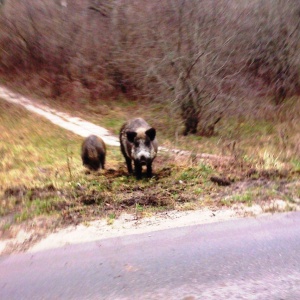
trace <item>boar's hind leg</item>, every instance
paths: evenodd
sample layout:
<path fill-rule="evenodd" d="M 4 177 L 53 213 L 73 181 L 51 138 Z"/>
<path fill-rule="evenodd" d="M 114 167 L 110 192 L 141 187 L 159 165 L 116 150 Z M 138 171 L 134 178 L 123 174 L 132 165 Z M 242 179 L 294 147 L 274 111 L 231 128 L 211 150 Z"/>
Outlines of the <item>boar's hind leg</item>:
<path fill-rule="evenodd" d="M 140 162 L 138 161 L 134 161 L 135 169 L 136 178 L 139 179 L 141 179 L 142 175 L 142 166 Z"/>
<path fill-rule="evenodd" d="M 88 156 L 85 150 L 83 154 L 82 152 L 82 161 L 83 165 L 89 165 L 89 161 Z"/>
<path fill-rule="evenodd" d="M 105 169 L 105 155 L 100 155 L 99 157 L 100 165 L 102 169 Z"/>

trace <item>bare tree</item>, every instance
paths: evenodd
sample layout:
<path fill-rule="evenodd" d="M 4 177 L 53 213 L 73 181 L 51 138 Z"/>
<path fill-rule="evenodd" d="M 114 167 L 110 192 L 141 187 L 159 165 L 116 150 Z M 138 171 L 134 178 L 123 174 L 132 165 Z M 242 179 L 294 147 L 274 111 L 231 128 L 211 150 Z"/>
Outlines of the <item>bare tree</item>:
<path fill-rule="evenodd" d="M 255 40 L 250 46 L 249 52 L 250 56 L 249 62 L 250 70 L 254 76 L 262 79 L 268 90 L 273 95 L 274 103 L 278 105 L 282 104 L 288 95 L 294 93 L 299 87 L 299 58 L 300 24 L 300 5 L 299 1 L 290 0 L 286 1 L 276 0 L 278 1 L 259 1 L 255 7 L 254 16 L 254 28 Z"/>
<path fill-rule="evenodd" d="M 152 2 L 152 6 L 147 8 L 153 13 L 140 21 L 139 30 L 143 30 L 140 44 L 145 48 L 134 47 L 135 53 L 139 53 L 138 59 L 142 60 L 138 74 L 144 79 L 142 89 L 146 91 L 148 96 L 154 99 L 162 101 L 168 105 L 171 110 L 179 111 L 185 125 L 184 134 L 197 133 L 204 135 L 212 135 L 216 124 L 220 121 L 223 109 L 228 105 L 223 102 L 229 99 L 222 93 L 221 74 L 227 63 L 230 53 L 220 53 L 220 49 L 225 48 L 228 43 L 227 38 L 216 39 L 215 30 L 220 27 L 218 16 L 227 7 L 222 5 L 216 8 L 211 1 L 200 1 L 168 0 L 161 4 Z"/>
<path fill-rule="evenodd" d="M 27 80 L 42 73 L 40 83 L 51 87 L 49 96 L 75 99 L 88 98 L 96 101 L 102 97 L 123 93 L 130 99 L 134 97 L 145 97 L 161 104 L 172 115 L 181 116 L 184 127 L 183 134 L 213 135 L 218 123 L 226 113 L 233 112 L 238 108 L 240 112 L 245 113 L 243 98 L 251 99 L 263 95 L 272 95 L 275 104 L 280 105 L 287 96 L 299 93 L 299 63 L 300 5 L 297 0 L 227 0 L 154 0 L 150 1 L 134 0 L 80 0 L 68 1 L 26 0 L 22 1 L 12 0 L 1 6 L 0 49 L 0 70 L 3 76 L 13 75 L 12 79 L 30 74 Z"/>

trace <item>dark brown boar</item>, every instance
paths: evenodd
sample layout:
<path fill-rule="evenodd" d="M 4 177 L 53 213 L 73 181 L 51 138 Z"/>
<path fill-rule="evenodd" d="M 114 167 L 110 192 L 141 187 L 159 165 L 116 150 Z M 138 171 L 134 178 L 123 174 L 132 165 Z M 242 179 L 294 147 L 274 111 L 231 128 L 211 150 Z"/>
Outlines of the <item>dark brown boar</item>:
<path fill-rule="evenodd" d="M 140 118 L 136 118 L 131 120 L 127 122 L 121 127 L 120 134 L 120 139 L 121 151 L 126 161 L 127 167 L 129 173 L 133 173 L 132 164 L 132 160 L 134 163 L 136 179 L 140 179 L 142 175 L 142 167 L 144 164 L 147 168 L 147 177 L 152 177 L 152 163 L 156 156 L 157 152 L 158 146 L 156 138 L 156 130 L 149 125 L 144 119 Z"/>
<path fill-rule="evenodd" d="M 106 146 L 103 140 L 95 135 L 90 135 L 83 141 L 81 150 L 81 154 L 82 162 L 84 166 L 91 170 L 97 171 L 100 168 L 104 169 L 105 168 Z"/>

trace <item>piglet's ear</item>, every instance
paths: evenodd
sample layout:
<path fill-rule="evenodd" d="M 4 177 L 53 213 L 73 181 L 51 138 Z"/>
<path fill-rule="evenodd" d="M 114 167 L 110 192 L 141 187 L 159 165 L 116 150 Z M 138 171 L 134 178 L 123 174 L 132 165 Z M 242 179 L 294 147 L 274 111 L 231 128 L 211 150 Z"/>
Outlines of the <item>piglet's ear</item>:
<path fill-rule="evenodd" d="M 156 134 L 156 130 L 153 128 L 151 128 L 149 129 L 144 133 L 150 138 L 150 139 L 152 142 L 155 138 Z"/>
<path fill-rule="evenodd" d="M 129 142 L 133 143 L 135 138 L 137 134 L 136 132 L 132 131 L 128 131 L 127 133 L 126 131 L 127 138 Z"/>

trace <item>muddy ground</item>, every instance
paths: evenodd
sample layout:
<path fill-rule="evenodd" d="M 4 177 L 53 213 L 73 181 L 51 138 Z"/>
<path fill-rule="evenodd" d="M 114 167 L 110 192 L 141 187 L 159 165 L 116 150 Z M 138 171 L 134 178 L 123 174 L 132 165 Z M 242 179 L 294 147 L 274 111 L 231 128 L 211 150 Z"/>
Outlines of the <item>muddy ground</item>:
<path fill-rule="evenodd" d="M 257 170 L 250 166 L 239 164 L 233 159 L 211 159 L 204 162 L 210 165 L 213 171 L 205 177 L 198 173 L 193 179 L 194 173 L 185 179 L 176 179 L 175 173 L 181 170 L 180 165 L 175 166 L 170 165 L 174 158 L 183 161 L 183 157 L 172 156 L 164 167 L 157 170 L 153 179 L 148 183 L 146 179 L 140 183 L 128 176 L 123 165 L 118 169 L 110 169 L 96 173 L 85 171 L 87 177 L 93 181 L 98 178 L 99 185 L 103 186 L 101 191 L 79 184 L 71 189 L 58 189 L 51 185 L 29 189 L 24 186 L 8 188 L 3 195 L 8 199 L 13 197 L 21 206 L 23 197 L 29 197 L 29 200 L 59 198 L 60 200 L 51 204 L 51 209 L 53 213 L 48 216 L 41 216 L 18 224 L 14 224 L 8 229 L 2 230 L 0 248 L 2 254 L 26 251 L 50 235 L 66 230 L 64 239 L 60 236 L 59 245 L 63 245 L 71 234 L 72 228 L 74 232 L 85 223 L 87 232 L 98 228 L 98 233 L 92 238 L 100 238 L 106 231 L 105 238 L 118 233 L 127 234 L 141 232 L 141 228 L 145 231 L 158 230 L 164 228 L 170 222 L 172 227 L 226 220 L 232 218 L 252 216 L 300 209 L 300 186 L 299 173 L 292 173 L 288 170 Z M 121 179 L 132 180 L 120 185 L 117 191 L 113 189 L 113 183 Z M 1 223 L 9 221 L 11 214 L 2 218 Z M 200 194 L 194 191 L 200 187 L 204 189 Z M 257 192 L 246 197 L 249 190 Z M 161 164 L 159 160 L 164 158 L 158 158 L 157 165 Z M 56 244 L 52 239 L 52 247 Z M 233 194 L 238 196 L 232 199 Z M 84 235 L 89 236 L 86 231 Z"/>
<path fill-rule="evenodd" d="M 282 211 L 298 210 L 300 206 L 300 174 L 289 169 L 281 170 L 265 170 L 248 164 L 236 157 L 222 157 L 206 154 L 192 154 L 187 151 L 172 149 L 160 148 L 160 152 L 154 164 L 155 176 L 150 180 L 137 181 L 127 175 L 124 162 L 120 162 L 118 167 L 98 173 L 86 173 L 86 184 L 75 183 L 68 188 L 60 189 L 52 184 L 38 187 L 12 186 L 4 191 L 4 199 L 0 200 L 7 205 L 9 201 L 14 201 L 13 210 L 0 218 L 0 254 L 6 254 L 28 250 L 45 238 L 66 230 L 60 237 L 61 243 L 56 243 L 52 240 L 52 245 L 61 245 L 71 236 L 76 240 L 86 241 L 81 232 L 77 238 L 71 233 L 76 233 L 76 229 L 85 225 L 84 235 L 88 237 L 88 232 L 95 232 L 94 238 L 108 237 L 115 234 L 131 234 L 143 231 L 160 230 L 168 226 L 175 227 L 247 216 L 257 216 L 264 213 L 274 213 Z M 119 145 L 117 138 L 109 133 L 106 129 L 39 104 L 35 101 L 13 92 L 4 87 L 0 87 L 0 97 L 12 103 L 21 105 L 32 112 L 40 115 L 59 126 L 81 136 L 100 133 L 107 144 L 115 146 Z M 24 197 L 28 203 L 38 200 L 46 204 L 40 216 L 31 217 L 29 211 L 25 221 L 14 221 L 16 214 L 24 209 Z"/>

